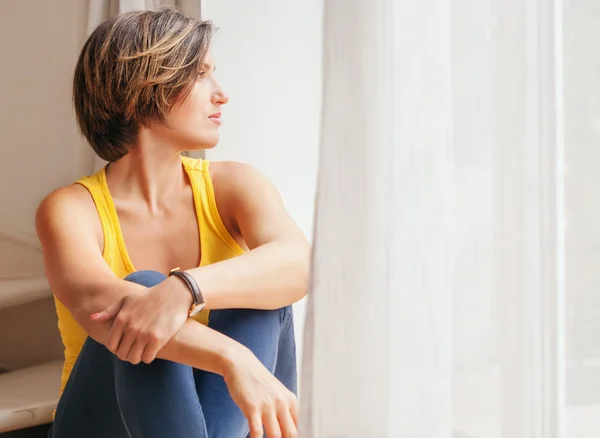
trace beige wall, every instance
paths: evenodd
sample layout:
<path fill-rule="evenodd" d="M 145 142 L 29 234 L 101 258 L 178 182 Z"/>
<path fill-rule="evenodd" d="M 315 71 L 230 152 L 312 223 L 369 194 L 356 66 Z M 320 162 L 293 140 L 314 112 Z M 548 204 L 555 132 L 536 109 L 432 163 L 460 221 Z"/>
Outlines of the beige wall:
<path fill-rule="evenodd" d="M 0 15 L 0 52 L 3 60 L 0 74 L 0 313 L 0 368 L 17 368 L 60 356 L 61 349 L 57 334 L 53 305 L 48 293 L 47 298 L 16 307 L 2 308 L 2 300 L 8 296 L 8 279 L 12 279 L 13 296 L 15 279 L 30 279 L 43 276 L 43 269 L 34 229 L 34 213 L 41 199 L 54 188 L 71 182 L 93 168 L 93 154 L 83 142 L 76 129 L 70 99 L 70 88 L 72 73 L 80 47 L 85 37 L 87 13 L 85 2 L 80 0 L 56 0 L 51 2 L 12 1 L 3 3 Z M 21 294 L 31 293 L 24 287 Z"/>
<path fill-rule="evenodd" d="M 0 211 L 2 222 L 19 231 L 32 232 L 34 209 L 42 197 L 51 189 L 76 179 L 91 163 L 91 153 L 84 147 L 76 130 L 70 99 L 70 89 L 72 73 L 78 52 L 84 37 L 86 14 L 83 0 L 58 0 L 51 2 L 36 2 L 35 7 L 29 1 L 5 2 L 0 19 L 0 50 L 6 63 L 0 72 L 1 119 L 0 144 L 2 155 L 0 162 Z"/>

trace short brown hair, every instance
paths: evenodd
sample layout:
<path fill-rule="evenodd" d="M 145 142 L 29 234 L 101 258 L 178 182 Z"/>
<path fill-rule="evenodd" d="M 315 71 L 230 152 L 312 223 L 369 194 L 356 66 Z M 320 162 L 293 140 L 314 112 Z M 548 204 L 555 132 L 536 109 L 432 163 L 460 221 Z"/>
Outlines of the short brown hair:
<path fill-rule="evenodd" d="M 169 8 L 156 11 L 139 11 L 120 14 L 105 21 L 95 29 L 84 44 L 75 69 L 73 88 L 73 98 L 77 121 L 81 131 L 99 157 L 109 162 L 116 161 L 127 153 L 141 126 L 147 126 L 151 123 L 163 123 L 166 115 L 175 102 L 187 95 L 203 64 L 214 32 L 214 27 L 210 21 L 199 21 L 176 9 Z"/>

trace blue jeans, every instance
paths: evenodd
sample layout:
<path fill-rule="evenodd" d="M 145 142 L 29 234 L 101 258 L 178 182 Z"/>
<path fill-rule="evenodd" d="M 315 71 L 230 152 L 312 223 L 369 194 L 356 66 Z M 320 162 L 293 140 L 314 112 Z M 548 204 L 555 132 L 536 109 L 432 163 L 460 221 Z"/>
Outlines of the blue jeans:
<path fill-rule="evenodd" d="M 215 374 L 170 361 L 158 359 L 149 364 L 142 363 L 135 365 L 122 361 L 102 345 L 88 337 L 75 364 L 58 405 L 49 438 L 245 438 L 249 432 L 247 420 L 231 398 L 223 378 Z M 239 309 L 210 311 L 209 326 L 247 346 L 267 368 L 291 391 L 296 392 L 297 376 L 292 307 L 272 311 Z M 126 280 L 149 287 L 156 285 L 166 278 L 163 274 L 152 271 L 138 271 L 128 276 Z"/>

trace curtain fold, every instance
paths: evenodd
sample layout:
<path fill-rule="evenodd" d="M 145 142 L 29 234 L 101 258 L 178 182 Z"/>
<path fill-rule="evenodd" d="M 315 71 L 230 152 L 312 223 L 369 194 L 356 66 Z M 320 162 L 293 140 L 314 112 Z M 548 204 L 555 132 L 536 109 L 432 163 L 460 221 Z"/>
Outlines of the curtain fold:
<path fill-rule="evenodd" d="M 325 0 L 323 110 L 312 286 L 309 300 L 303 363 L 301 436 L 306 438 L 345 437 L 442 438 L 451 430 L 451 384 L 452 302 L 451 235 L 453 188 L 453 171 L 449 0 L 431 0 L 400 4 L 390 0 L 359 1 Z"/>
<path fill-rule="evenodd" d="M 562 9 L 556 0 L 423 0 L 416 2 L 385 0 L 325 0 L 322 131 L 312 281 L 308 302 L 302 373 L 302 438 L 348 437 L 412 438 L 565 438 L 564 361 L 563 212 L 562 201 L 562 116 L 560 28 Z"/>

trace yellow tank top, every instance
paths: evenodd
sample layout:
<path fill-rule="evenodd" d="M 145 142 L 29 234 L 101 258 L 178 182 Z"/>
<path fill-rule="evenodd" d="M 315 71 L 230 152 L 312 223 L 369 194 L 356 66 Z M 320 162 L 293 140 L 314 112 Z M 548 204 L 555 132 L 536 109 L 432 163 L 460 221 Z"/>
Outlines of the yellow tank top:
<path fill-rule="evenodd" d="M 224 225 L 218 212 L 209 171 L 209 161 L 182 157 L 182 163 L 191 183 L 199 227 L 202 254 L 200 267 L 240 255 L 245 252 L 232 237 Z M 76 182 L 87 188 L 93 199 L 101 222 L 104 238 L 103 258 L 117 277 L 124 278 L 135 270 L 127 252 L 113 201 L 106 182 L 105 168 L 91 176 L 85 177 Z M 58 326 L 64 347 L 65 360 L 61 380 L 60 394 L 62 394 L 71 371 L 87 337 L 86 332 L 76 321 L 66 307 L 55 297 L 55 302 L 58 319 Z M 199 323 L 208 324 L 208 311 L 203 311 L 194 317 Z"/>

